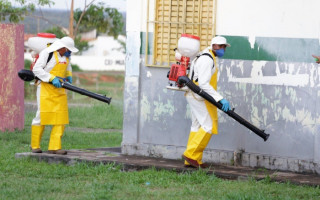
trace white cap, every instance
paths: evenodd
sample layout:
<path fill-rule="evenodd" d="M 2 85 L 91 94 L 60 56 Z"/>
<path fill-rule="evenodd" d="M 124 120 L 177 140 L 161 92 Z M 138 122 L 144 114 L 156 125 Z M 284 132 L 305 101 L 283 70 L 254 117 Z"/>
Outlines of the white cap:
<path fill-rule="evenodd" d="M 52 52 L 60 49 L 64 47 L 71 51 L 75 53 L 79 51 L 76 47 L 75 49 L 74 43 L 74 40 L 72 38 L 68 37 L 64 37 L 62 38 L 57 40 L 51 45 L 47 48 L 48 52 Z"/>
<path fill-rule="evenodd" d="M 227 43 L 227 42 L 226 38 L 225 38 L 221 36 L 218 36 L 214 37 L 211 41 L 211 46 L 214 44 L 223 45 L 223 44 L 227 46 L 228 47 L 232 46 L 231 45 Z"/>

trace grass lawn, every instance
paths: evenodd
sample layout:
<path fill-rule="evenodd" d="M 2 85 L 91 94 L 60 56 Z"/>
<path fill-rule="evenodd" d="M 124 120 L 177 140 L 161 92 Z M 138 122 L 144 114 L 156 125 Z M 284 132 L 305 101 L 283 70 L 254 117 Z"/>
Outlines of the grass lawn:
<path fill-rule="evenodd" d="M 55 199 L 82 199 L 86 200 L 103 199 L 179 199 L 183 200 L 192 199 L 224 199 L 255 200 L 272 199 L 276 200 L 289 199 L 320 199 L 320 188 L 294 185 L 287 183 L 275 183 L 268 180 L 258 181 L 253 180 L 237 181 L 223 180 L 212 175 L 208 175 L 202 170 L 189 173 L 178 173 L 170 171 L 152 169 L 140 171 L 123 172 L 121 166 L 80 164 L 69 166 L 62 164 L 49 164 L 45 162 L 39 162 L 31 158 L 15 159 L 15 153 L 30 151 L 30 125 L 35 112 L 26 112 L 25 130 L 12 132 L 0 132 L 0 200 L 11 200 L 16 199 L 20 200 Z M 122 139 L 122 104 L 109 105 L 98 102 L 85 107 L 77 106 L 70 107 L 70 129 L 66 129 L 62 142 L 65 149 L 108 147 L 120 146 Z M 43 150 L 47 150 L 50 131 L 50 127 L 47 127 L 44 134 L 41 145 Z M 76 127 L 96 129 L 98 131 L 89 133 L 82 129 L 74 131 L 71 127 Z M 115 129 L 120 131 L 112 131 L 108 132 L 108 129 Z M 121 89 L 113 91 L 118 93 Z M 118 98 L 121 99 L 121 93 Z"/>
<path fill-rule="evenodd" d="M 20 199 L 18 200 L 43 199 L 86 199 L 90 200 L 95 199 L 185 199 L 250 199 L 254 200 L 267 199 L 320 199 L 320 188 L 303 186 L 298 186 L 287 183 L 277 183 L 266 180 L 262 181 L 248 180 L 250 181 L 232 181 L 219 179 L 213 175 L 208 175 L 202 170 L 191 173 L 178 173 L 170 171 L 150 169 L 141 171 L 125 172 L 121 170 L 120 166 L 108 165 L 99 165 L 95 166 L 88 164 L 77 164 L 70 166 L 62 164 L 49 164 L 45 162 L 39 162 L 29 158 L 19 159 L 15 159 L 14 154 L 18 152 L 24 152 L 29 151 L 30 134 L 28 130 L 9 133 L 0 133 L 0 199 L 5 200 Z M 119 146 L 121 141 L 121 133 L 114 133 L 102 132 L 92 133 L 67 131 L 63 139 L 63 145 L 66 149 Z M 48 143 L 49 129 L 44 134 L 42 146 L 46 150 Z"/>

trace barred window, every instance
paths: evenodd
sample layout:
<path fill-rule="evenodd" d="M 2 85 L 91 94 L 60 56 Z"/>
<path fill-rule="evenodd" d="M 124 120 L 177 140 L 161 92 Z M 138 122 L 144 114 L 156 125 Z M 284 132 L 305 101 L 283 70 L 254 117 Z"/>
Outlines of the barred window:
<path fill-rule="evenodd" d="M 153 44 L 151 45 L 146 42 L 146 51 L 145 49 L 146 57 L 146 66 L 170 67 L 170 62 L 175 62 L 174 53 L 173 49 L 177 47 L 178 40 L 182 33 L 196 35 L 200 37 L 200 48 L 201 50 L 208 46 L 212 38 L 215 34 L 215 26 L 216 0 L 148 0 L 147 26 L 146 37 L 148 42 L 149 31 L 153 29 Z M 148 60 L 148 50 L 149 46 L 152 46 L 152 58 Z M 152 10 L 150 3 L 154 4 L 154 12 L 151 20 L 149 12 Z"/>

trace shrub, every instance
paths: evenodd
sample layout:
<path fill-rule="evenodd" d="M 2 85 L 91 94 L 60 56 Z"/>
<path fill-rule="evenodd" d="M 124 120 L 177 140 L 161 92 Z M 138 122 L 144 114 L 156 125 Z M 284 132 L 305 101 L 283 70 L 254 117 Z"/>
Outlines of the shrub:
<path fill-rule="evenodd" d="M 28 59 L 24 59 L 24 69 L 29 69 L 30 71 L 30 68 L 32 61 Z"/>
<path fill-rule="evenodd" d="M 72 68 L 73 73 L 74 72 L 77 72 L 82 71 L 78 65 L 76 64 L 71 64 Z"/>

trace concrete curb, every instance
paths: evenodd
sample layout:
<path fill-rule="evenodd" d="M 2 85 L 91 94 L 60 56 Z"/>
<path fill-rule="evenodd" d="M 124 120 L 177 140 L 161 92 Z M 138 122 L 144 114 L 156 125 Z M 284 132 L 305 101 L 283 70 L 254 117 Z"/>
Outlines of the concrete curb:
<path fill-rule="evenodd" d="M 120 146 L 115 148 L 106 148 L 84 149 L 77 149 L 69 150 L 67 155 L 48 154 L 48 152 L 44 152 L 39 154 L 28 152 L 14 154 L 16 158 L 24 158 L 29 157 L 37 159 L 39 161 L 44 161 L 50 163 L 63 163 L 69 165 L 81 162 L 86 162 L 96 164 L 111 164 L 120 165 L 124 171 L 140 170 L 154 168 L 161 171 L 162 169 L 174 171 L 181 173 L 194 171 L 198 169 L 184 167 L 182 160 L 176 160 L 159 158 L 125 155 L 121 154 L 121 150 Z M 257 180 L 268 179 L 271 181 L 282 182 L 288 182 L 299 185 L 320 186 L 320 176 L 313 174 L 304 174 L 263 169 L 258 169 L 247 167 L 212 164 L 210 168 L 204 170 L 209 174 L 213 174 L 220 178 L 234 180 L 247 180 L 252 178 Z"/>

